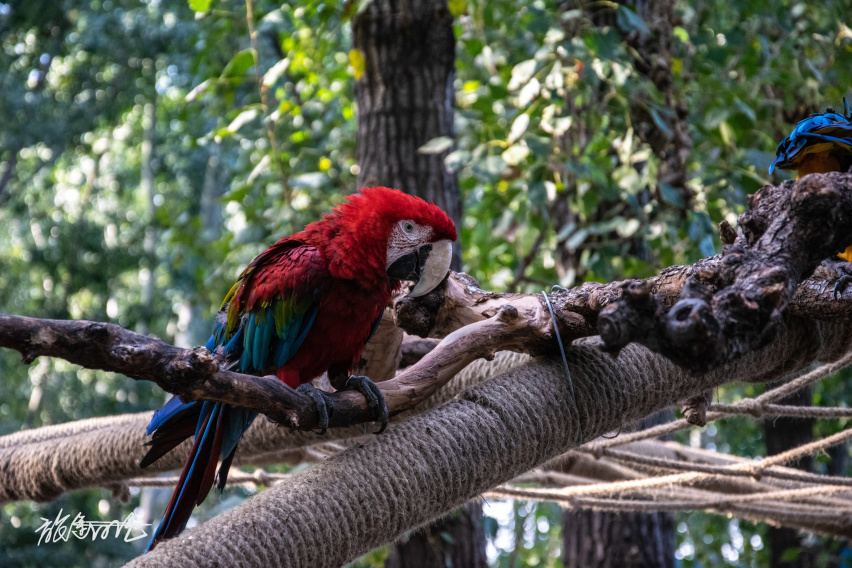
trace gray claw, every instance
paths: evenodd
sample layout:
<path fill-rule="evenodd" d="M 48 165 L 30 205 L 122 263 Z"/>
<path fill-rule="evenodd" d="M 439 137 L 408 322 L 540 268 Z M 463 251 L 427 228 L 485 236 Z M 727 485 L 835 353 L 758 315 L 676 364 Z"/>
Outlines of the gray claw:
<path fill-rule="evenodd" d="M 306 383 L 299 386 L 296 391 L 310 396 L 315 403 L 319 417 L 320 434 L 324 435 L 328 429 L 330 416 L 334 410 L 334 406 L 332 398 L 324 391 L 317 389 L 310 383 Z"/>
<path fill-rule="evenodd" d="M 376 434 L 380 434 L 385 430 L 389 420 L 389 414 L 384 396 L 378 386 L 366 376 L 353 376 L 347 378 L 344 388 L 346 390 L 355 390 L 361 393 L 365 397 L 368 407 L 372 409 L 376 412 L 376 420 L 382 424 Z"/>

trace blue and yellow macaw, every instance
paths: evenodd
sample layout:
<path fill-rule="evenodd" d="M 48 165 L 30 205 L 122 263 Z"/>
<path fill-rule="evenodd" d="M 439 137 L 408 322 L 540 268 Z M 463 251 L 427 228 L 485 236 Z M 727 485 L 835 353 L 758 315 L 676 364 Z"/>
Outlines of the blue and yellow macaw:
<path fill-rule="evenodd" d="M 769 168 L 770 175 L 776 166 L 780 168 L 797 171 L 797 180 L 811 173 L 825 173 L 834 171 L 847 172 L 852 166 L 852 116 L 848 103 L 844 96 L 845 115 L 839 114 L 830 108 L 824 113 L 815 113 L 800 121 L 789 135 L 778 146 L 775 159 Z M 839 269 L 841 277 L 834 289 L 835 298 L 852 280 L 847 269 Z M 852 246 L 836 255 L 847 262 L 852 262 Z"/>
<path fill-rule="evenodd" d="M 812 173 L 824 173 L 834 171 L 847 171 L 852 163 L 852 118 L 847 101 L 843 98 L 847 115 L 842 115 L 829 108 L 825 113 L 812 114 L 798 123 L 791 134 L 784 139 L 778 146 L 775 159 L 769 167 L 770 175 L 776 166 L 782 169 L 797 170 L 797 179 Z"/>

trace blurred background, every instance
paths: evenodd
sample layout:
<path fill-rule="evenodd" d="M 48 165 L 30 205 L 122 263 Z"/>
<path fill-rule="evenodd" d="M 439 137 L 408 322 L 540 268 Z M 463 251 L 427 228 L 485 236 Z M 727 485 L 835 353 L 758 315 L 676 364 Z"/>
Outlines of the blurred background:
<path fill-rule="evenodd" d="M 17 0 L 0 7 L 0 313 L 107 321 L 187 347 L 206 343 L 212 315 L 240 270 L 272 241 L 302 228 L 363 183 L 410 178 L 382 166 L 409 161 L 438 175 L 441 194 L 407 186 L 453 211 L 461 230 L 460 266 L 489 290 L 537 292 L 552 286 L 650 276 L 666 265 L 690 263 L 721 250 L 716 225 L 725 218 L 734 225 L 751 192 L 790 176 L 766 173 L 777 145 L 799 119 L 830 106 L 841 109 L 852 78 L 852 32 L 848 2 L 626 0 L 618 2 L 474 0 L 424 1 L 443 39 L 406 66 L 379 57 L 407 35 L 397 18 L 383 28 L 372 23 L 400 9 L 394 1 L 276 3 L 263 0 Z M 155 409 L 168 398 L 157 386 L 44 358 L 24 367 L 14 352 L 0 350 L 0 434 L 80 419 Z M 636 521 L 659 532 L 662 566 L 842 566 L 843 544 L 792 533 L 774 541 L 768 526 L 697 512 Z M 144 489 L 122 504 L 106 490 L 77 491 L 50 504 L 16 503 L 0 507 L 0 566 L 116 566 L 140 553 L 145 543 L 115 539 L 36 546 L 40 517 L 53 518 L 61 508 L 97 520 L 118 519 L 135 510 L 147 523 L 158 520 L 171 490 Z M 593 519 L 546 503 L 490 501 L 467 509 L 426 533 L 433 551 L 467 537 L 484 546 L 488 565 L 498 567 L 560 567 Z M 769 423 L 734 418 L 680 435 L 679 441 L 744 456 L 764 455 L 785 440 L 834 433 L 845 421 Z M 441 109 L 435 122 L 405 136 L 376 121 L 398 84 L 409 97 L 421 71 L 444 87 L 427 92 Z M 796 404 L 844 405 L 852 390 L 841 375 L 820 384 Z M 235 488 L 209 497 L 190 523 L 201 522 L 249 497 L 250 489 Z M 391 545 L 357 560 L 353 566 L 414 566 L 404 547 Z M 847 447 L 799 466 L 838 475 L 848 475 Z M 721 388 L 715 395 L 723 402 L 758 393 L 762 384 Z"/>

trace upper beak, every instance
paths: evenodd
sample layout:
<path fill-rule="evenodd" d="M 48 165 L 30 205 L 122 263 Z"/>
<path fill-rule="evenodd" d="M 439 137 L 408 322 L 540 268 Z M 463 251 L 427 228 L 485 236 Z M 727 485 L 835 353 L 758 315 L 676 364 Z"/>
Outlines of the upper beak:
<path fill-rule="evenodd" d="M 401 280 L 409 280 L 417 282 L 415 286 L 407 296 L 412 297 L 418 297 L 428 293 L 441 283 L 449 271 L 452 255 L 452 246 L 450 240 L 444 240 L 425 245 L 413 252 L 398 259 L 386 270 L 389 277 Z"/>

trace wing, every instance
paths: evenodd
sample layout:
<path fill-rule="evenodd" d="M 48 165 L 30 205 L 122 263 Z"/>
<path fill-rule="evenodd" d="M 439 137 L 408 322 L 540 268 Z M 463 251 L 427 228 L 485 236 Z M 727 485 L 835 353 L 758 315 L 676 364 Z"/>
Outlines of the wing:
<path fill-rule="evenodd" d="M 805 155 L 840 150 L 847 152 L 852 152 L 852 124 L 844 117 L 835 113 L 825 113 L 818 115 L 813 115 L 799 122 L 791 134 L 780 143 L 777 149 L 776 158 L 770 166 L 769 173 L 777 166 L 784 169 L 797 169 Z"/>
<path fill-rule="evenodd" d="M 259 255 L 241 275 L 224 300 L 213 334 L 206 346 L 212 351 L 220 350 L 229 360 L 238 361 L 238 368 L 245 372 L 260 372 L 272 365 L 277 369 L 289 361 L 304 341 L 316 317 L 319 304 L 331 279 L 324 262 L 316 248 L 299 241 L 285 238 Z"/>

